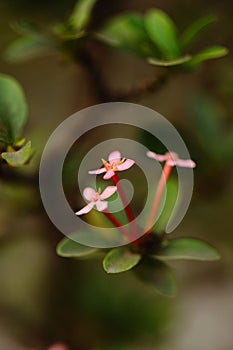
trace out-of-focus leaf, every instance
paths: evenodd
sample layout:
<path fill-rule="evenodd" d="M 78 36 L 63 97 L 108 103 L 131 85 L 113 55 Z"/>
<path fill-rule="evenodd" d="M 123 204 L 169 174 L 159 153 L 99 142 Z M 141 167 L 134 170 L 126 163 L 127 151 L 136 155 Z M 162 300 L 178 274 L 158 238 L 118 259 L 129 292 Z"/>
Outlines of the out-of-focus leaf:
<path fill-rule="evenodd" d="M 80 258 L 85 257 L 94 253 L 98 251 L 98 249 L 96 248 L 91 247 L 83 245 L 79 243 L 68 238 L 64 238 L 57 246 L 57 253 L 59 256 L 66 257 L 78 257 Z"/>
<path fill-rule="evenodd" d="M 221 259 L 219 253 L 212 247 L 208 244 L 198 239 L 190 238 L 179 238 L 166 241 L 162 244 L 161 248 L 156 255 L 157 258 L 165 260 L 187 259 L 191 260 L 212 261 Z"/>
<path fill-rule="evenodd" d="M 192 107 L 190 115 L 192 119 L 193 126 L 195 129 L 198 140 L 207 153 L 213 158 L 214 157 L 219 158 L 219 154 L 220 148 L 224 141 L 224 134 L 221 125 L 221 120 L 223 120 L 224 115 L 221 107 L 216 101 L 212 99 L 207 96 L 201 96 L 194 99 L 192 103 Z M 198 131 L 201 130 L 201 132 Z M 208 145 L 208 147 L 205 146 Z"/>
<path fill-rule="evenodd" d="M 121 247 L 119 248 L 115 248 L 109 251 L 109 252 L 105 257 L 103 261 L 103 265 L 104 269 L 107 273 L 118 273 L 130 270 L 132 268 L 136 265 L 137 265 L 141 258 L 141 255 L 133 252 L 128 248 L 126 247 Z"/>
<path fill-rule="evenodd" d="M 197 39 L 199 38 L 199 37 L 202 33 L 204 31 L 211 25 L 215 22 L 217 21 L 217 17 L 213 15 L 209 15 L 199 19 L 193 23 L 185 30 L 180 39 L 181 46 L 184 50 L 185 49 Z"/>
<path fill-rule="evenodd" d="M 20 150 L 13 152 L 3 152 L 1 155 L 4 160 L 11 166 L 16 167 L 22 166 L 28 162 L 30 158 L 32 153 L 31 146 L 31 141 L 28 141 Z"/>
<path fill-rule="evenodd" d="M 58 24 L 52 27 L 52 29 L 56 36 L 63 40 L 77 40 L 84 37 L 86 35 L 86 31 L 84 30 L 76 31 L 71 25 L 66 23 L 65 24 L 61 23 L 63 24 Z"/>
<path fill-rule="evenodd" d="M 25 36 L 18 39 L 11 43 L 5 51 L 4 56 L 4 58 L 8 61 L 13 63 L 20 62 L 52 52 L 55 48 L 54 44 L 46 38 L 42 36 L 38 35 L 33 35 L 35 36 Z"/>
<path fill-rule="evenodd" d="M 28 110 L 24 93 L 21 87 L 17 81 L 13 78 L 6 75 L 0 74 L 0 122 L 3 126 L 7 133 L 7 137 L 13 142 L 17 141 L 21 134 L 23 128 L 27 120 L 27 116 Z"/>
<path fill-rule="evenodd" d="M 166 61 L 162 60 L 158 60 L 153 58 L 148 58 L 148 63 L 150 63 L 152 65 L 164 67 L 167 67 L 180 65 L 187 62 L 191 60 L 192 57 L 189 55 L 185 55 L 187 56 L 179 57 L 181 58 Z"/>
<path fill-rule="evenodd" d="M 144 281 L 151 284 L 155 289 L 158 293 L 166 296 L 171 297 L 175 296 L 177 291 L 176 282 L 172 269 L 168 265 L 161 261 L 156 259 L 144 259 L 140 264 L 135 270 L 138 276 Z"/>
<path fill-rule="evenodd" d="M 15 22 L 11 22 L 10 25 L 13 30 L 17 33 L 21 35 L 33 35 L 38 34 L 38 29 L 31 23 L 27 21 L 17 21 Z"/>
<path fill-rule="evenodd" d="M 110 21 L 98 34 L 98 38 L 111 45 L 118 48 L 138 55 L 143 57 L 147 57 L 153 54 L 153 44 L 148 37 L 144 25 L 143 17 L 141 15 L 134 13 L 126 13 L 115 18 Z"/>
<path fill-rule="evenodd" d="M 9 143 L 10 141 L 5 132 L 4 132 L 0 130 L 0 142 Z"/>
<path fill-rule="evenodd" d="M 97 0 L 78 0 L 75 6 L 72 14 L 69 21 L 73 27 L 74 28 L 78 31 L 85 29 L 88 24 L 90 20 L 92 10 Z"/>
<path fill-rule="evenodd" d="M 180 54 L 179 42 L 177 36 L 177 29 L 175 25 L 171 19 L 167 14 L 160 10 L 152 9 L 145 16 L 145 23 L 146 29 L 151 39 L 156 45 L 165 58 L 169 59 L 178 58 Z"/>
<path fill-rule="evenodd" d="M 203 62 L 203 61 L 213 59 L 222 57 L 228 54 L 228 49 L 222 46 L 213 46 L 211 47 L 206 48 L 199 53 L 194 56 L 193 57 L 187 64 L 191 66 L 195 66 Z"/>

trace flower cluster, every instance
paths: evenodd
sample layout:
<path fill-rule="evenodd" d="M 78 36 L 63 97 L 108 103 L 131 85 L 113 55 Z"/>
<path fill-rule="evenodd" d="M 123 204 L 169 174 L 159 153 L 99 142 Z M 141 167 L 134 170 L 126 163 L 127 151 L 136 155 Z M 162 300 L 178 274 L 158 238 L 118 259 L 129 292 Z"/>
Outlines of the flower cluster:
<path fill-rule="evenodd" d="M 89 187 L 86 187 L 83 192 L 83 196 L 88 202 L 88 204 L 78 211 L 77 210 L 76 215 L 82 215 L 88 213 L 95 207 L 98 211 L 103 212 L 114 225 L 119 228 L 123 226 L 115 219 L 113 215 L 108 212 L 108 203 L 106 200 L 115 193 L 118 192 L 122 202 L 129 221 L 132 225 L 132 229 L 135 233 L 137 229 L 133 223 L 134 219 L 134 216 L 129 205 L 127 204 L 127 200 L 118 178 L 117 172 L 129 169 L 135 164 L 135 161 L 131 159 L 122 158 L 120 151 L 114 151 L 109 154 L 108 161 L 102 159 L 103 165 L 100 169 L 91 170 L 87 173 L 96 175 L 104 173 L 103 179 L 106 180 L 112 179 L 115 185 L 106 187 L 102 193 L 100 189 L 97 191 Z M 167 181 L 173 166 L 193 168 L 195 167 L 195 163 L 191 160 L 187 160 L 179 159 L 178 155 L 173 152 L 169 152 L 164 155 L 160 155 L 150 151 L 148 151 L 146 156 L 160 162 L 165 162 L 163 173 L 160 180 L 151 210 L 150 217 L 149 215 L 148 230 L 152 225 L 156 218 L 157 210 Z M 126 231 L 127 239 L 129 235 Z M 166 181 L 164 183 L 164 176 Z"/>

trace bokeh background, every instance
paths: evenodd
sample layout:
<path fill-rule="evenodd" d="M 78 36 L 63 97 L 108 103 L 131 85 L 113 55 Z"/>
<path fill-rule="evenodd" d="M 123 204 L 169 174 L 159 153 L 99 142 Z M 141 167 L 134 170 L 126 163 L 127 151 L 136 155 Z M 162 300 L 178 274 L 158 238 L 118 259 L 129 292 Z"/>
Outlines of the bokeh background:
<path fill-rule="evenodd" d="M 226 45 L 230 51 L 227 57 L 207 62 L 199 69 L 189 73 L 176 73 L 159 89 L 131 99 L 132 102 L 139 103 L 156 110 L 170 120 L 182 135 L 188 146 L 193 159 L 197 162 L 193 200 L 186 216 L 173 235 L 198 237 L 212 243 L 220 252 L 223 258 L 218 263 L 180 262 L 172 263 L 178 280 L 179 291 L 177 297 L 173 299 L 158 296 L 151 286 L 143 284 L 130 272 L 115 276 L 109 276 L 102 270 L 101 261 L 77 261 L 56 256 L 56 246 L 62 236 L 51 224 L 42 206 L 38 187 L 29 182 L 24 184 L 0 179 L 0 350 L 46 349 L 52 342 L 61 341 L 67 343 L 71 350 L 129 350 L 146 349 L 169 350 L 233 350 L 232 326 L 233 322 L 233 227 L 232 223 L 233 195 L 232 167 L 233 161 L 233 123 L 232 116 L 233 78 L 232 51 L 233 27 L 233 3 L 227 0 L 219 1 L 164 0 L 152 1 L 99 0 L 95 8 L 92 21 L 93 28 L 97 28 L 111 16 L 126 10 L 143 12 L 152 7 L 161 8 L 173 18 L 181 30 L 191 22 L 205 14 L 216 14 L 219 20 L 199 42 L 200 46 L 212 44 Z M 2 0 L 0 4 L 0 22 L 1 72 L 15 77 L 23 85 L 30 110 L 30 115 L 26 130 L 27 139 L 31 140 L 35 151 L 32 163 L 23 169 L 23 173 L 32 174 L 37 170 L 42 151 L 49 136 L 58 124 L 73 113 L 85 107 L 101 102 L 92 75 L 80 64 L 58 53 L 15 64 L 11 64 L 2 58 L 5 49 L 17 36 L 9 26 L 10 22 L 21 19 L 35 22 L 43 27 L 62 21 L 71 13 L 75 0 L 57 1 Z M 126 92 L 155 74 L 155 68 L 128 54 L 115 51 L 102 45 L 93 44 L 92 49 L 97 60 L 99 69 L 109 90 Z M 227 157 L 218 150 L 227 138 Z"/>

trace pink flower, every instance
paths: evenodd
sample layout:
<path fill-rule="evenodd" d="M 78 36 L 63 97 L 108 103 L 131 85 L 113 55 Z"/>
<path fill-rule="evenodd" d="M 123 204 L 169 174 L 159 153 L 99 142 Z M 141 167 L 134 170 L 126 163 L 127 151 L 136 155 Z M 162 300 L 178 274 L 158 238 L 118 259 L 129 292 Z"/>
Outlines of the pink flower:
<path fill-rule="evenodd" d="M 89 201 L 88 205 L 87 205 L 83 208 L 74 214 L 79 215 L 85 214 L 92 210 L 95 205 L 98 211 L 102 211 L 106 210 L 108 206 L 108 202 L 103 200 L 107 198 L 108 198 L 114 194 L 117 190 L 117 186 L 109 186 L 103 191 L 102 195 L 100 188 L 97 193 L 94 189 L 93 189 L 89 187 L 86 187 L 83 192 L 83 195 L 85 199 Z"/>
<path fill-rule="evenodd" d="M 193 161 L 188 159 L 188 160 L 179 159 L 178 154 L 174 152 L 168 152 L 164 155 L 160 155 L 150 151 L 149 152 L 148 150 L 147 155 L 149 158 L 152 158 L 160 162 L 164 162 L 165 161 L 167 165 L 172 166 L 170 167 L 177 166 L 191 168 L 193 168 L 197 165 Z"/>
<path fill-rule="evenodd" d="M 106 172 L 106 173 L 103 178 L 107 180 L 114 176 L 116 171 L 122 171 L 128 169 L 134 165 L 135 161 L 130 159 L 121 158 L 121 155 L 119 151 L 114 151 L 109 154 L 108 161 L 102 159 L 104 166 L 105 167 L 95 170 L 90 171 L 87 173 L 92 174 L 100 174 Z"/>

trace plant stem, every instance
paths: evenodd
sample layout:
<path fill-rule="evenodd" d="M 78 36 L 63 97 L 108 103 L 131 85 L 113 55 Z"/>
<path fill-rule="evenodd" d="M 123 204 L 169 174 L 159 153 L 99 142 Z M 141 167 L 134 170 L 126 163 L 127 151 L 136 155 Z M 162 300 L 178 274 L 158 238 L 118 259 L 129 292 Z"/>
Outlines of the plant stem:
<path fill-rule="evenodd" d="M 134 216 L 132 211 L 128 203 L 127 204 L 127 199 L 124 192 L 117 174 L 115 172 L 115 174 L 112 178 L 116 186 L 117 186 L 118 192 L 120 196 L 126 214 L 132 229 L 133 234 L 135 235 L 137 232 L 137 228 L 134 221 Z M 131 238 L 132 240 L 132 237 Z M 136 240 L 136 237 L 135 238 Z"/>
<path fill-rule="evenodd" d="M 156 219 L 157 213 L 165 187 L 166 187 L 166 184 L 171 172 L 172 168 L 172 166 L 171 166 L 166 163 L 163 169 L 155 195 L 154 200 L 150 214 L 147 227 L 147 232 L 150 233 L 150 231 Z"/>
<path fill-rule="evenodd" d="M 121 231 L 128 240 L 131 240 L 131 236 L 129 232 L 125 229 L 117 219 L 106 209 L 103 213 L 108 219 L 110 221 Z"/>

